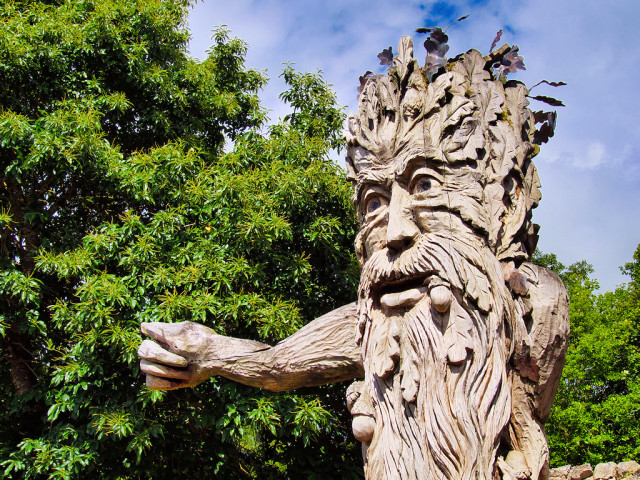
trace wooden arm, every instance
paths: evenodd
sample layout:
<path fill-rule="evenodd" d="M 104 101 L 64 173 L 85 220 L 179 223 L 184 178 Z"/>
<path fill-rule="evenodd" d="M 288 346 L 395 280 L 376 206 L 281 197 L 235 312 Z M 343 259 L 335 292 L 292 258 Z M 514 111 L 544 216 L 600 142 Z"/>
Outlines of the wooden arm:
<path fill-rule="evenodd" d="M 362 377 L 363 371 L 360 348 L 356 344 L 356 304 L 352 303 L 339 308 L 311 322 L 294 334 L 272 347 L 262 343 L 217 335 L 213 330 L 192 322 L 168 323 L 146 323 L 141 326 L 142 331 L 156 341 L 145 340 L 138 351 L 141 361 L 141 370 L 147 374 L 147 384 L 149 388 L 167 390 L 194 386 L 214 375 L 220 375 L 246 385 L 276 391 L 288 390 L 337 382 Z"/>

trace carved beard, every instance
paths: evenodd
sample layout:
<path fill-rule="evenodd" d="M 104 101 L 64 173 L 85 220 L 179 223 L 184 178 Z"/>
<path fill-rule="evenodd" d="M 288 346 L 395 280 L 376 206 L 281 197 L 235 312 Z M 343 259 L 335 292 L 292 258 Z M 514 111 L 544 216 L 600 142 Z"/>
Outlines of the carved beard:
<path fill-rule="evenodd" d="M 374 253 L 364 266 L 360 287 L 359 319 L 365 376 L 363 394 L 371 397 L 374 409 L 375 427 L 365 460 L 365 471 L 367 479 L 484 479 L 493 472 L 496 454 L 502 432 L 510 417 L 511 396 L 506 368 L 508 356 L 504 329 L 505 315 L 512 311 L 510 297 L 505 288 L 499 262 L 475 235 L 457 232 L 457 238 L 446 234 L 423 234 L 412 248 L 394 257 L 385 249 Z M 423 284 L 424 295 L 414 306 L 385 313 L 380 305 L 385 294 L 392 294 Z M 432 295 L 435 289 L 450 294 L 444 305 Z"/>

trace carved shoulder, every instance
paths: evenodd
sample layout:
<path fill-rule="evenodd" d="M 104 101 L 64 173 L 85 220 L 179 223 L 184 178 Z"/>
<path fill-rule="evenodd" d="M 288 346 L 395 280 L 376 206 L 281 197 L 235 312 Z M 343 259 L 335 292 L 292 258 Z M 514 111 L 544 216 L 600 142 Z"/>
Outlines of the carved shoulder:
<path fill-rule="evenodd" d="M 569 306 L 567 292 L 560 278 L 556 273 L 542 267 L 526 262 L 519 268 L 527 275 L 530 284 L 527 296 L 523 299 L 525 314 L 524 318 L 530 349 L 530 355 L 537 365 L 538 371 L 538 377 L 534 391 L 536 415 L 543 421 L 547 419 L 565 361 L 569 335 Z"/>

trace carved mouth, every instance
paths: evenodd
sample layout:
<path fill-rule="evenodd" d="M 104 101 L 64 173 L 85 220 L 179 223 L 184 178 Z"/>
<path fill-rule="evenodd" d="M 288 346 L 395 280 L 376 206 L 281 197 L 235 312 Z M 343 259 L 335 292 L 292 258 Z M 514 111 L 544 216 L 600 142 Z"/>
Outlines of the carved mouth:
<path fill-rule="evenodd" d="M 374 290 L 374 298 L 378 299 L 381 306 L 387 309 L 408 308 L 412 307 L 422 299 L 427 294 L 427 288 L 425 285 L 427 278 L 425 275 L 419 277 L 409 278 L 391 282 L 381 283 Z"/>

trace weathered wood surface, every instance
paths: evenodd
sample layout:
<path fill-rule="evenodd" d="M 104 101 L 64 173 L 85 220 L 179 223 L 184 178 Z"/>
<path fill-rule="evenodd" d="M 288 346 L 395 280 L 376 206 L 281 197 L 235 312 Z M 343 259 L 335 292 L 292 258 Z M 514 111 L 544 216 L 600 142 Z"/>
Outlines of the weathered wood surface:
<path fill-rule="evenodd" d="M 429 83 L 414 57 L 410 38 L 404 38 L 388 75 L 371 76 L 361 90 L 359 112 L 349 118 L 347 168 L 355 187 L 354 197 L 362 225 L 355 247 L 363 267 L 359 295 L 359 327 L 366 381 L 359 387 L 360 397 L 371 397 L 370 432 L 357 432 L 366 443 L 365 470 L 368 479 L 489 479 L 498 474 L 505 478 L 545 478 L 548 470 L 548 450 L 543 428 L 564 362 L 568 333 L 568 307 L 565 290 L 557 276 L 526 262 L 535 247 L 537 227 L 531 223 L 531 211 L 540 199 L 538 175 L 531 159 L 537 151 L 533 142 L 535 127 L 523 84 L 493 81 L 484 58 L 474 50 L 460 56 Z"/>
<path fill-rule="evenodd" d="M 337 309 L 309 323 L 293 335 L 272 347 L 263 343 L 221 336 L 208 328 L 192 322 L 183 322 L 171 324 L 157 322 L 142 324 L 141 331 L 156 341 L 145 340 L 139 350 L 142 371 L 147 374 L 147 387 L 166 390 L 195 386 L 213 375 L 220 375 L 247 385 L 275 391 L 281 391 L 332 383 L 362 377 L 363 373 L 360 351 L 355 342 L 356 307 L 355 302 Z"/>
<path fill-rule="evenodd" d="M 369 75 L 362 88 L 358 113 L 348 118 L 347 172 L 354 185 L 354 200 L 361 226 L 355 246 L 362 269 L 357 305 L 348 305 L 321 317 L 274 347 L 254 342 L 222 337 L 197 324 L 145 324 L 142 328 L 155 342 L 145 341 L 140 349 L 141 367 L 151 388 L 169 389 L 192 386 L 215 374 L 264 389 L 282 390 L 363 377 L 347 390 L 347 405 L 353 416 L 353 435 L 362 442 L 366 479 L 548 479 L 548 447 L 543 430 L 563 367 L 569 330 L 567 293 L 556 274 L 528 263 L 537 240 L 537 228 L 531 221 L 531 212 L 540 199 L 538 174 L 531 160 L 537 153 L 535 119 L 528 107 L 527 90 L 521 83 L 494 81 L 487 67 L 491 62 L 473 50 L 458 57 L 430 81 L 414 58 L 411 38 L 403 36 L 396 59 L 386 75 Z"/>

